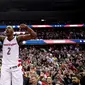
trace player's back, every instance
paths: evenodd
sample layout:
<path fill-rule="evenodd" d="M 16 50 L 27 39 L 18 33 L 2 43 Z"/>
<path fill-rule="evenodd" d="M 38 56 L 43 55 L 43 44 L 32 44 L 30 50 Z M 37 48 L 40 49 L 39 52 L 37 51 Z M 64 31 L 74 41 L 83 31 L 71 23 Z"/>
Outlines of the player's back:
<path fill-rule="evenodd" d="M 7 39 L 7 36 L 4 40 L 3 45 L 3 52 L 2 65 L 9 65 L 14 66 L 18 65 L 19 53 L 19 45 L 18 45 L 16 37 L 13 37 L 15 38 L 10 41 Z"/>

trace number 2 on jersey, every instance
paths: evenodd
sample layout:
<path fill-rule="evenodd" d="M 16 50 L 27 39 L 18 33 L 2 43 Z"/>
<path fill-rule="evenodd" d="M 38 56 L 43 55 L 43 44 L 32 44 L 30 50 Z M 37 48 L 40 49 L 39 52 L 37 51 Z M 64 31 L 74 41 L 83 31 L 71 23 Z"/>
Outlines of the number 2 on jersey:
<path fill-rule="evenodd" d="M 10 55 L 11 48 L 9 46 L 8 49 L 7 55 Z"/>

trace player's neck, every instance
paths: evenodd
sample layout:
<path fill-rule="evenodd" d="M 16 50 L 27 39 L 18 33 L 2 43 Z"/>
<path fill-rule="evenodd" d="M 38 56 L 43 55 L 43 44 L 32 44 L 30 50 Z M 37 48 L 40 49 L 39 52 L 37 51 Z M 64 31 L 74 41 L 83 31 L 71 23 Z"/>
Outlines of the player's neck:
<path fill-rule="evenodd" d="M 10 41 L 15 37 L 13 36 L 9 36 L 6 38 Z"/>

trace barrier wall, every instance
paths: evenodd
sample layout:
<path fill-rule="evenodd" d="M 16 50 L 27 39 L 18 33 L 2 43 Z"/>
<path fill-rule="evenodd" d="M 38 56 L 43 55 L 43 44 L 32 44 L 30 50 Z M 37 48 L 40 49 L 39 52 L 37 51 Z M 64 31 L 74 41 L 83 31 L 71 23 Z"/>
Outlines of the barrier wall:
<path fill-rule="evenodd" d="M 54 27 L 52 28 L 61 27 L 85 27 L 85 24 L 56 24 L 54 25 L 28 25 L 29 27 L 34 28 L 46 28 L 44 27 L 49 28 Z M 2 29 L 8 27 L 5 25 L 0 25 L 1 30 Z M 12 25 L 14 29 L 15 28 L 19 28 L 19 25 Z"/>
<path fill-rule="evenodd" d="M 85 44 L 85 40 L 83 39 L 75 39 L 69 40 L 71 39 L 67 39 L 63 40 L 33 40 L 23 41 L 22 44 L 25 45 L 40 45 L 53 44 L 74 44 L 78 43 L 81 44 Z M 0 44 L 1 45 L 2 45 L 1 41 Z"/>

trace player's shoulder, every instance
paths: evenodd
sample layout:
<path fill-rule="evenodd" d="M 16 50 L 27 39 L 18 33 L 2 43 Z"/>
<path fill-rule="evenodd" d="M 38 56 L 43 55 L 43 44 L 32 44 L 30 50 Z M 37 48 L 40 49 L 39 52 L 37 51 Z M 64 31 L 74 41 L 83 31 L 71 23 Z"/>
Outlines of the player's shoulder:
<path fill-rule="evenodd" d="M 20 36 L 15 36 L 17 40 L 18 42 L 20 37 Z"/>
<path fill-rule="evenodd" d="M 16 38 L 19 42 L 24 40 L 21 39 L 25 36 L 23 35 L 19 35 L 17 36 L 16 37 Z"/>
<path fill-rule="evenodd" d="M 15 36 L 15 37 L 18 42 L 18 36 Z"/>
<path fill-rule="evenodd" d="M 18 43 L 19 45 L 21 41 L 20 37 L 21 38 L 20 34 L 19 36 L 15 36 Z"/>

